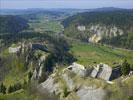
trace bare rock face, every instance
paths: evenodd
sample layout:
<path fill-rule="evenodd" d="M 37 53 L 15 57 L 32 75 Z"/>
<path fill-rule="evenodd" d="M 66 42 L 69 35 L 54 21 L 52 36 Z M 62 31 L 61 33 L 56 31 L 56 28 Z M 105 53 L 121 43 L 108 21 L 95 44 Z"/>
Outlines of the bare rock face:
<path fill-rule="evenodd" d="M 106 64 L 105 64 L 99 63 L 101 64 L 97 64 L 93 69 L 90 75 L 91 77 L 96 78 L 100 78 L 106 81 L 111 81 L 121 76 L 121 71 L 120 67 L 117 67 L 113 68 Z"/>
<path fill-rule="evenodd" d="M 85 75 L 86 77 L 87 71 L 86 73 L 87 70 L 84 66 L 76 63 L 74 63 L 67 68 L 69 70 L 70 70 L 76 74 L 77 74 L 84 77 Z"/>
<path fill-rule="evenodd" d="M 73 81 L 70 77 L 69 78 L 67 74 L 63 74 L 62 76 L 66 83 L 68 88 L 69 88 L 70 92 L 71 91 L 73 90 L 75 86 Z"/>
<path fill-rule="evenodd" d="M 78 25 L 80 26 L 77 26 L 77 29 L 80 31 L 85 31 L 86 29 L 86 27 L 82 25 Z"/>
<path fill-rule="evenodd" d="M 110 65 L 99 63 L 101 64 L 98 64 L 91 69 L 90 70 L 85 67 L 85 66 L 75 63 L 73 63 L 73 64 L 66 68 L 65 70 L 71 70 L 69 71 L 73 72 L 78 75 L 82 77 L 89 76 L 96 78 L 100 78 L 107 81 L 111 81 L 110 80 L 113 74 L 114 69 L 111 68 L 113 67 L 108 66 Z M 89 71 L 89 75 L 88 73 Z"/>
<path fill-rule="evenodd" d="M 58 94 L 59 85 L 56 83 L 54 83 L 54 79 L 51 77 L 49 77 L 46 81 L 42 83 L 38 86 L 38 90 L 43 93 L 44 91 L 48 91 L 50 93 L 54 93 Z"/>
<path fill-rule="evenodd" d="M 112 73 L 112 68 L 109 66 L 105 64 L 100 65 L 101 67 L 100 72 L 99 72 L 97 77 L 105 80 L 109 81 Z"/>
<path fill-rule="evenodd" d="M 106 94 L 104 90 L 101 88 L 89 87 L 83 86 L 85 87 L 82 87 L 78 90 L 76 94 L 77 94 L 77 95 L 80 99 L 81 100 L 103 100 Z"/>
<path fill-rule="evenodd" d="M 97 43 L 103 38 L 108 38 L 115 37 L 119 35 L 122 35 L 124 33 L 123 30 L 122 30 L 115 26 L 108 26 L 97 24 L 98 25 L 93 25 L 89 26 L 87 30 L 89 30 L 90 34 L 91 33 L 93 34 L 89 37 L 88 42 Z"/>
<path fill-rule="evenodd" d="M 38 76 L 36 68 L 33 72 L 33 74 L 31 78 L 31 80 L 35 80 L 38 79 Z"/>
<path fill-rule="evenodd" d="M 105 64 L 101 64 L 103 63 L 99 64 L 95 67 L 94 68 L 92 71 L 91 76 L 91 77 L 105 79 L 103 80 L 109 81 L 112 74 L 112 68 L 109 66 Z"/>
<path fill-rule="evenodd" d="M 90 37 L 88 41 L 94 43 L 98 43 L 102 38 L 103 37 L 96 35 L 98 34 L 95 34 L 91 37 Z"/>
<path fill-rule="evenodd" d="M 49 93 L 53 93 L 60 96 L 60 100 L 62 100 L 64 99 L 64 95 L 67 91 L 68 93 L 68 94 L 65 98 L 69 97 L 70 96 L 74 93 L 74 96 L 78 98 L 80 99 L 78 100 L 104 100 L 104 98 L 106 95 L 106 90 L 101 87 L 97 86 L 97 85 L 94 81 L 94 84 L 87 84 L 86 81 L 88 80 L 84 80 L 80 79 L 84 77 L 81 76 L 89 77 L 100 78 L 106 81 L 110 84 L 112 84 L 114 83 L 109 80 L 112 74 L 113 70 L 111 67 L 106 64 L 101 63 L 96 65 L 97 66 L 92 66 L 94 67 L 90 70 L 86 68 L 82 65 L 75 63 L 73 63 L 73 64 L 63 70 L 58 70 L 54 72 L 54 73 L 49 76 L 49 78 L 38 86 L 38 90 L 42 93 L 45 93 L 47 91 Z M 88 72 L 89 70 L 89 74 L 87 74 Z M 64 89 L 64 87 L 66 88 L 68 89 Z M 88 82 L 91 81 L 90 79 Z M 65 99 L 68 100 L 70 99 Z M 74 100 L 76 100 L 75 98 Z M 73 73 L 75 74 L 72 74 Z"/>

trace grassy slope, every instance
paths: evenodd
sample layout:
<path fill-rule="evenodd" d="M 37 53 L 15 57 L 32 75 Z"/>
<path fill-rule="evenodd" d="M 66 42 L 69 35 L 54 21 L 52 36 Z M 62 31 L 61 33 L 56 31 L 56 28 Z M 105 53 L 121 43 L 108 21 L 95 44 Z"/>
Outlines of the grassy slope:
<path fill-rule="evenodd" d="M 8 70 L 5 70 L 5 72 L 0 73 L 5 76 L 4 77 L 3 81 L 4 85 L 8 86 L 7 87 L 14 84 L 18 82 L 23 83 L 25 79 L 26 81 L 27 79 L 27 75 L 28 71 L 25 71 L 24 66 L 24 58 L 22 57 L 18 57 L 14 54 L 10 54 L 8 53 L 8 49 L 4 49 L 6 50 L 3 50 L 3 52 L 0 52 L 0 56 L 5 59 L 4 67 Z"/>
<path fill-rule="evenodd" d="M 133 65 L 133 52 L 124 50 L 120 50 L 107 47 L 103 46 L 94 45 L 90 44 L 78 43 L 80 44 L 75 43 L 74 45 L 73 43 L 73 46 L 70 51 L 71 52 L 77 57 L 77 62 L 79 63 L 88 66 L 86 65 L 95 64 L 92 62 L 101 63 L 99 62 L 110 64 L 108 65 L 112 65 L 113 62 L 121 62 L 121 59 L 122 61 L 125 57 L 131 65 L 132 63 Z"/>

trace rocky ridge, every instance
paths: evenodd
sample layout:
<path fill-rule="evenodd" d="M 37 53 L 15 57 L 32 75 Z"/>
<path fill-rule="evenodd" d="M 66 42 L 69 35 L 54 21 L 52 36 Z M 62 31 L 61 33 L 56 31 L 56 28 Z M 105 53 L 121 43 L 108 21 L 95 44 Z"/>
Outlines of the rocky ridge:
<path fill-rule="evenodd" d="M 61 70 L 63 71 L 58 71 L 58 69 L 52 74 L 50 75 L 48 79 L 39 85 L 38 88 L 42 92 L 47 90 L 48 91 L 51 93 L 55 93 L 56 95 L 60 95 L 61 100 L 63 99 L 66 92 L 68 92 L 67 98 L 68 97 L 74 93 L 72 92 L 76 93 L 74 95 L 80 100 L 103 100 L 103 99 L 106 95 L 106 90 L 105 90 L 100 86 L 99 86 L 94 82 L 97 81 L 102 84 L 103 81 L 97 80 L 96 77 L 104 79 L 104 76 L 102 76 L 103 72 L 105 73 L 109 73 L 108 72 L 107 70 L 104 70 L 104 68 L 107 69 L 109 68 L 110 69 L 108 65 L 103 64 L 99 64 L 98 63 L 97 68 L 90 69 L 90 70 L 85 68 L 84 66 L 76 63 L 74 63 L 68 67 L 64 69 Z M 93 77 L 92 75 L 96 69 L 99 70 L 98 67 L 99 67 L 101 66 L 103 67 L 103 71 L 101 73 L 97 72 L 98 75 L 99 73 L 99 76 L 92 78 Z M 105 77 L 105 81 L 107 81 L 109 80 Z M 90 80 L 94 80 L 91 84 L 91 81 Z M 111 74 L 112 73 L 109 74 L 109 78 Z M 105 82 L 105 84 L 109 84 L 106 82 Z M 89 73 L 89 74 L 87 73 L 88 71 Z"/>
<path fill-rule="evenodd" d="M 94 24 L 87 26 L 84 25 L 80 26 L 82 25 L 77 26 L 77 30 L 82 32 L 85 33 L 86 33 L 86 32 L 90 34 L 90 37 L 88 38 L 88 42 L 97 43 L 104 38 L 110 38 L 123 35 L 124 33 L 124 31 L 123 30 L 119 28 L 114 25 L 115 26 L 108 26 L 100 24 Z"/>

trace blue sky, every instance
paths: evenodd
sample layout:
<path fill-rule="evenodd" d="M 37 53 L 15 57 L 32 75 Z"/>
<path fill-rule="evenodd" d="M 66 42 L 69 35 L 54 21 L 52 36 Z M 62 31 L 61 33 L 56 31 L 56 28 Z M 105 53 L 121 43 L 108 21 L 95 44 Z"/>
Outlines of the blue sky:
<path fill-rule="evenodd" d="M 114 7 L 125 8 L 129 8 L 127 9 L 133 8 L 133 0 L 0 0 L 0 6 L 1 8 L 16 9 L 20 9 L 35 8 L 73 8 L 88 9 L 94 8 L 107 7 Z"/>

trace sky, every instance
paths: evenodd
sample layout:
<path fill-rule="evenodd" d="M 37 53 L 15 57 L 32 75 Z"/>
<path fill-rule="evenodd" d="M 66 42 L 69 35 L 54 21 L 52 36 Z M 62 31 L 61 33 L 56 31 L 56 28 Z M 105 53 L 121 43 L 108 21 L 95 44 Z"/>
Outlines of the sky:
<path fill-rule="evenodd" d="M 0 8 L 3 9 L 20 9 L 35 8 L 70 8 L 85 9 L 99 8 L 104 7 L 113 7 L 122 8 L 133 9 L 133 0 L 0 0 Z"/>

